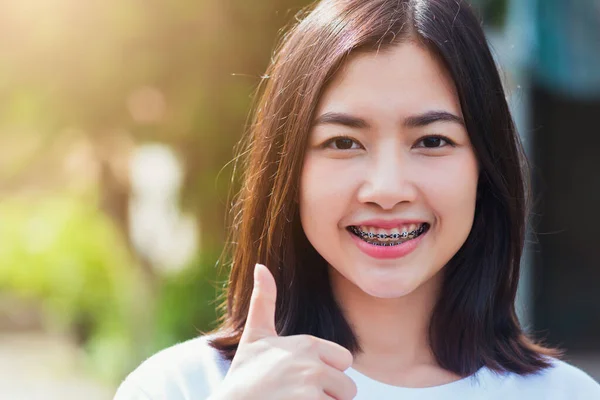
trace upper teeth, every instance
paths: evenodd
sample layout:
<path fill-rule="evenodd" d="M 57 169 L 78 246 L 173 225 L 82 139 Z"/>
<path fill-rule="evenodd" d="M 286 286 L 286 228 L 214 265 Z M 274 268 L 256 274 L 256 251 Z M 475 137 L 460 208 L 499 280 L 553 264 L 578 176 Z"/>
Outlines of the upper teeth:
<path fill-rule="evenodd" d="M 398 227 L 390 229 L 385 229 L 369 226 L 357 226 L 361 231 L 367 233 L 373 233 L 374 235 L 383 234 L 388 235 L 408 233 L 414 231 L 420 227 L 420 224 L 411 224 L 409 225 L 405 225 Z"/>

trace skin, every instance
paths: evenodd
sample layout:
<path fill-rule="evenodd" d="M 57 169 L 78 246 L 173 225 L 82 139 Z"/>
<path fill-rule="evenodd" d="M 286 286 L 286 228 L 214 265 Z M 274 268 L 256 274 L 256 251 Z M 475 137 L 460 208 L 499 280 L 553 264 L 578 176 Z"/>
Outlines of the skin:
<path fill-rule="evenodd" d="M 301 176 L 300 211 L 302 225 L 308 239 L 328 263 L 333 292 L 358 336 L 363 352 L 354 359 L 353 368 L 375 379 L 400 386 L 417 387 L 435 386 L 460 379 L 438 367 L 427 343 L 428 324 L 441 282 L 440 272 L 464 243 L 471 229 L 474 215 L 479 171 L 475 154 L 462 120 L 462 112 L 453 81 L 439 60 L 423 47 L 413 42 L 404 42 L 385 51 L 353 54 L 324 92 L 316 112 Z M 381 219 L 408 219 L 429 222 L 430 229 L 413 252 L 401 258 L 381 260 L 367 255 L 358 249 L 346 227 L 374 218 Z M 352 124 L 322 120 L 326 113 L 342 113 L 363 121 Z M 446 118 L 425 123 L 412 118 L 432 112 L 443 112 Z"/>
<path fill-rule="evenodd" d="M 276 400 L 282 399 L 299 400 L 351 400 L 357 395 L 357 388 L 354 382 L 343 372 L 352 365 L 353 359 L 352 354 L 340 345 L 309 335 L 295 335 L 278 337 L 275 327 L 275 316 L 277 289 L 274 279 L 265 266 L 257 264 L 254 271 L 254 285 L 249 307 L 248 317 L 234 358 L 222 383 L 209 400 L 249 400 L 253 399 Z"/>

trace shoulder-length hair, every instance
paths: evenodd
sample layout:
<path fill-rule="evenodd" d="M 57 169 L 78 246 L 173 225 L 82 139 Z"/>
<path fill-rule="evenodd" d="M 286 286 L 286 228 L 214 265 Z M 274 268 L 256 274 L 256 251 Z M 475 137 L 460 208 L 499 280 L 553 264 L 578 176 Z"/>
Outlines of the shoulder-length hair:
<path fill-rule="evenodd" d="M 500 77 L 479 21 L 466 2 L 458 0 L 323 0 L 312 6 L 284 37 L 277 49 L 261 87 L 262 93 L 240 153 L 243 161 L 243 183 L 232 208 L 233 221 L 228 252 L 231 266 L 222 319 L 211 344 L 230 360 L 234 357 L 246 321 L 253 284 L 253 269 L 257 262 L 265 264 L 274 276 L 278 291 L 275 322 L 278 335 L 310 334 L 339 344 L 355 354 L 360 351 L 359 343 L 331 292 L 326 262 L 309 243 L 301 227 L 297 198 L 306 145 L 316 107 L 324 89 L 351 52 L 383 51 L 397 44 L 412 41 L 426 47 L 443 62 L 455 84 L 466 125 L 480 168 L 475 216 L 471 232 L 463 246 L 443 269 L 443 282 L 439 300 L 430 320 L 429 343 L 440 366 L 462 376 L 468 376 L 484 366 L 493 370 L 529 374 L 549 366 L 548 356 L 556 353 L 535 344 L 524 335 L 516 316 L 514 304 L 525 237 L 529 198 L 525 157 L 508 107 Z"/>

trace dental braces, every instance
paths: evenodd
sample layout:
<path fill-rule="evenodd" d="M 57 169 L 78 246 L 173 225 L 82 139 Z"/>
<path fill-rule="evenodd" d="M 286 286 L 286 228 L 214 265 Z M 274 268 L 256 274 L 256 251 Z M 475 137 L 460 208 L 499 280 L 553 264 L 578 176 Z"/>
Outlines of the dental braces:
<path fill-rule="evenodd" d="M 422 233 L 425 229 L 426 224 L 423 224 L 418 228 L 410 232 L 395 233 L 389 234 L 390 235 L 381 233 L 377 234 L 370 232 L 365 232 L 354 226 L 351 227 L 352 231 L 359 236 L 364 239 L 407 239 L 413 239 Z"/>

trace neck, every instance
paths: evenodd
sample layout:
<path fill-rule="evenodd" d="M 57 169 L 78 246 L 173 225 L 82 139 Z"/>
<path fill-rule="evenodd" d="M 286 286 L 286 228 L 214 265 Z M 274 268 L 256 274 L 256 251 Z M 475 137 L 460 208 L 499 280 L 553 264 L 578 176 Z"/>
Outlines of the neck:
<path fill-rule="evenodd" d="M 378 298 L 368 295 L 330 266 L 330 280 L 334 295 L 359 342 L 362 351 L 355 356 L 353 367 L 358 370 L 388 369 L 398 371 L 411 369 L 417 367 L 437 365 L 431 351 L 428 339 L 429 322 L 437 297 L 440 277 L 435 277 L 405 296 L 398 298 Z"/>

